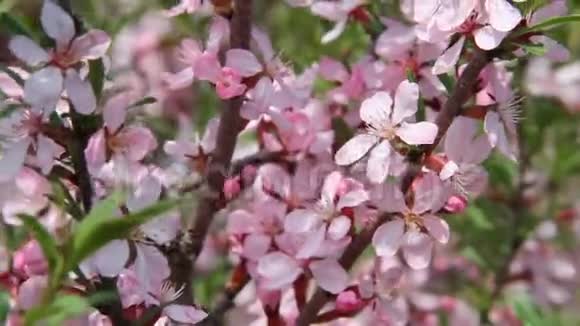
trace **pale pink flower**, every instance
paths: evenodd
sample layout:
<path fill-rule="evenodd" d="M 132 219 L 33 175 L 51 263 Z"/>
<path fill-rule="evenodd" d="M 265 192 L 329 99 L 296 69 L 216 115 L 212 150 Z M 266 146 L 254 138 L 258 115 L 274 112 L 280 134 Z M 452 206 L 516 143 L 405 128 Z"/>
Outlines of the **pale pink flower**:
<path fill-rule="evenodd" d="M 451 182 L 453 187 L 459 194 L 475 196 L 479 195 L 485 188 L 487 184 L 487 173 L 480 164 L 490 155 L 492 147 L 486 135 L 478 135 L 478 126 L 475 120 L 461 117 L 457 117 L 452 124 L 446 135 L 444 146 L 447 161 L 438 174 L 442 180 Z"/>
<path fill-rule="evenodd" d="M 527 67 L 525 79 L 526 87 L 530 94 L 537 96 L 543 96 L 554 97 L 562 101 L 570 111 L 575 112 L 580 111 L 580 62 L 574 62 L 557 68 L 553 68 L 549 60 L 545 58 L 533 58 Z"/>
<path fill-rule="evenodd" d="M 46 275 L 48 272 L 48 263 L 44 256 L 44 255 L 40 246 L 36 240 L 31 240 L 14 253 L 13 260 L 13 269 L 20 271 L 29 276 L 36 275 Z"/>
<path fill-rule="evenodd" d="M 56 158 L 61 155 L 65 149 L 43 133 L 43 125 L 48 124 L 48 117 L 39 112 L 29 109 L 18 109 L 0 120 L 0 133 L 3 152 L 0 161 L 0 181 L 6 181 L 14 178 L 21 169 L 25 163 L 34 167 L 39 167 L 44 174 L 48 174 L 54 165 Z"/>
<path fill-rule="evenodd" d="M 362 119 L 368 126 L 365 133 L 359 134 L 350 140 L 336 153 L 335 160 L 338 165 L 350 165 L 361 159 L 370 152 L 367 167 L 367 176 L 372 182 L 381 183 L 389 174 L 389 165 L 398 154 L 392 147 L 391 142 L 399 138 L 404 142 L 410 145 L 432 144 L 437 134 L 437 126 L 433 123 L 424 121 L 416 123 L 409 122 L 418 110 L 417 102 L 419 97 L 418 85 L 404 80 L 399 86 L 395 95 L 394 106 L 391 96 L 385 92 L 379 92 L 364 101 L 361 106 L 360 113 Z"/>
<path fill-rule="evenodd" d="M 505 156 L 515 161 L 519 155 L 517 131 L 517 125 L 520 119 L 520 112 L 519 108 L 523 99 L 515 94 L 511 87 L 512 74 L 506 70 L 504 63 L 499 62 L 487 66 L 482 72 L 480 76 L 483 77 L 483 88 L 477 95 L 476 103 L 482 105 L 492 105 L 486 114 L 484 121 L 484 129 L 488 137 L 489 142 L 493 148 L 496 148 Z"/>
<path fill-rule="evenodd" d="M 48 52 L 40 47 L 30 39 L 24 36 L 17 36 L 10 40 L 9 47 L 13 54 L 28 65 L 32 67 L 43 66 L 26 80 L 24 87 L 24 100 L 34 108 L 52 111 L 59 100 L 63 89 L 67 90 L 68 97 L 77 112 L 84 114 L 90 114 L 96 109 L 96 99 L 89 81 L 82 79 L 74 66 L 84 60 L 93 60 L 103 57 L 110 44 L 110 38 L 105 32 L 98 30 L 91 30 L 79 37 L 75 37 L 76 32 L 73 20 L 65 11 L 51 1 L 45 0 L 41 14 L 41 24 L 46 34 L 56 42 L 56 48 Z"/>
<path fill-rule="evenodd" d="M 423 97 L 432 98 L 444 93 L 445 88 L 439 79 L 433 75 L 431 69 L 432 61 L 438 58 L 444 50 L 444 42 L 428 43 L 418 39 L 414 28 L 392 19 L 383 18 L 381 20 L 387 28 L 379 37 L 375 45 L 375 53 L 381 57 L 386 63 L 375 63 L 376 68 L 375 77 L 380 87 L 389 91 L 394 90 L 403 81 L 408 78 L 408 74 L 412 73 L 416 79 Z"/>
<path fill-rule="evenodd" d="M 334 252 L 325 252 L 328 247 L 336 248 L 340 242 L 348 243 L 350 239 L 349 232 L 352 226 L 352 216 L 344 215 L 343 210 L 356 207 L 365 202 L 369 197 L 362 184 L 352 179 L 343 177 L 340 172 L 333 172 L 327 176 L 323 185 L 319 201 L 312 208 L 292 210 L 285 218 L 284 227 L 285 232 L 304 235 L 307 239 L 299 249 L 295 258 L 306 259 L 315 256 L 319 257 L 330 254 L 334 255 Z"/>
<path fill-rule="evenodd" d="M 382 225 L 376 231 L 372 240 L 373 245 L 378 256 L 385 257 L 391 257 L 401 248 L 407 264 L 414 269 L 422 269 L 427 267 L 431 260 L 433 245 L 434 240 L 445 245 L 450 239 L 450 230 L 447 222 L 436 215 L 447 199 L 447 191 L 438 177 L 432 173 L 426 173 L 419 181 L 414 184 L 415 197 L 413 206 L 410 208 L 405 204 L 403 196 L 399 189 L 392 184 L 388 184 L 376 189 L 374 194 L 376 198 L 374 201 L 381 212 L 400 212 L 402 216 L 396 217 Z"/>
<path fill-rule="evenodd" d="M 447 49 L 435 63 L 433 67 L 433 74 L 440 74 L 449 72 L 457 63 L 467 36 L 473 35 L 475 42 L 480 49 L 487 50 L 495 49 L 502 42 L 506 35 L 516 27 L 523 20 L 520 11 L 506 0 L 468 0 L 464 1 L 448 0 L 436 0 L 422 1 L 426 4 L 421 4 L 417 1 L 412 0 L 416 14 L 415 18 L 420 22 L 422 31 L 418 34 L 421 38 L 431 41 L 439 41 L 453 34 L 458 33 L 462 35 L 458 40 Z"/>
<path fill-rule="evenodd" d="M 93 173 L 97 173 L 110 158 L 116 156 L 120 156 L 131 162 L 138 162 L 142 160 L 157 147 L 158 143 L 154 135 L 148 128 L 141 126 L 128 126 L 124 123 L 130 102 L 130 97 L 123 93 L 114 97 L 107 102 L 103 110 L 104 127 L 92 135 L 85 150 L 85 154 L 89 170 Z"/>

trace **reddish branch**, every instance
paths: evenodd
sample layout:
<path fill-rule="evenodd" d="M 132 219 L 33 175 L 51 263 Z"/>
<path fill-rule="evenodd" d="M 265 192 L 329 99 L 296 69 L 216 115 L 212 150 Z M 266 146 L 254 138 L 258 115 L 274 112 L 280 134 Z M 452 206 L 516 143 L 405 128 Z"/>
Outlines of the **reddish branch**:
<path fill-rule="evenodd" d="M 426 157 L 435 149 L 446 133 L 456 116 L 460 114 L 463 106 L 472 95 L 474 87 L 475 87 L 480 73 L 485 66 L 491 61 L 493 55 L 489 52 L 476 48 L 472 57 L 468 65 L 462 73 L 447 101 L 436 118 L 436 124 L 438 127 L 438 132 L 435 141 L 426 148 Z"/>
<path fill-rule="evenodd" d="M 243 99 L 241 96 L 226 101 L 220 117 L 220 123 L 216 142 L 218 145 L 213 153 L 206 174 L 206 185 L 200 195 L 199 204 L 196 210 L 194 219 L 189 221 L 190 225 L 186 234 L 176 240 L 173 250 L 168 256 L 172 274 L 171 278 L 178 286 L 184 284 L 187 289 L 179 300 L 183 303 L 192 304 L 193 300 L 190 288 L 193 271 L 193 265 L 201 251 L 207 233 L 216 212 L 220 210 L 222 205 L 221 196 L 224 182 L 230 168 L 232 157 L 237 140 L 237 136 L 243 127 L 244 121 L 239 114 Z M 230 23 L 231 30 L 230 43 L 231 48 L 249 49 L 251 30 L 252 0 L 235 0 L 234 5 L 234 11 Z"/>

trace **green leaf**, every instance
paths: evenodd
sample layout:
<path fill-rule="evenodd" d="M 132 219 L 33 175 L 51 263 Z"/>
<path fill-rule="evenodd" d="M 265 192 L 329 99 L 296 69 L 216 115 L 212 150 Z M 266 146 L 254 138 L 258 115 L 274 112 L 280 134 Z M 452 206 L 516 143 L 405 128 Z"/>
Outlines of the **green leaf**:
<path fill-rule="evenodd" d="M 63 325 L 66 320 L 83 314 L 90 310 L 91 307 L 87 300 L 82 297 L 74 295 L 64 295 L 58 297 L 53 301 L 48 304 L 29 310 L 25 316 L 25 325 L 36 325 L 40 324 L 44 325 L 57 326 Z"/>
<path fill-rule="evenodd" d="M 175 207 L 177 201 L 173 200 L 163 201 L 137 212 L 118 218 L 114 217 L 119 201 L 117 196 L 113 195 L 95 207 L 87 217 L 85 217 L 74 234 L 72 241 L 72 258 L 70 268 L 75 266 L 112 240 L 126 238 L 133 229 L 166 212 Z"/>
<path fill-rule="evenodd" d="M 11 32 L 9 34 L 24 35 L 29 37 L 34 40 L 33 34 L 30 29 L 23 21 L 20 17 L 7 12 L 2 12 L 0 15 L 0 26 L 3 31 Z"/>
<path fill-rule="evenodd" d="M 448 93 L 451 93 L 453 90 L 455 86 L 455 80 L 448 74 L 441 74 L 437 76 L 442 83 L 446 89 Z"/>
<path fill-rule="evenodd" d="M 517 32 L 515 35 L 516 36 L 534 32 L 545 32 L 565 24 L 576 23 L 580 22 L 580 14 L 576 14 L 572 15 L 559 17 L 553 17 L 533 26 L 529 27 Z"/>
<path fill-rule="evenodd" d="M 157 102 L 157 99 L 149 96 L 150 97 L 146 97 L 138 101 L 137 101 L 129 106 L 128 109 L 133 108 L 139 107 L 145 105 L 153 104 Z"/>
<path fill-rule="evenodd" d="M 520 45 L 525 52 L 529 54 L 537 56 L 541 56 L 545 55 L 547 51 L 546 47 L 542 44 L 539 44 L 532 43 L 528 44 L 522 44 Z"/>
<path fill-rule="evenodd" d="M 527 298 L 520 297 L 512 300 L 512 305 L 516 314 L 521 321 L 523 321 L 525 326 L 542 326 L 546 325 L 544 322 L 540 312 L 536 306 Z"/>
<path fill-rule="evenodd" d="M 18 216 L 22 221 L 24 225 L 38 242 L 48 263 L 50 271 L 54 273 L 58 263 L 63 259 L 58 248 L 54 239 L 48 231 L 40 224 L 36 218 L 31 216 L 22 214 Z"/>
<path fill-rule="evenodd" d="M 102 59 L 98 59 L 96 60 L 89 60 L 89 75 L 88 77 L 96 97 L 98 99 L 100 98 L 104 86 L 105 72 L 105 68 Z"/>

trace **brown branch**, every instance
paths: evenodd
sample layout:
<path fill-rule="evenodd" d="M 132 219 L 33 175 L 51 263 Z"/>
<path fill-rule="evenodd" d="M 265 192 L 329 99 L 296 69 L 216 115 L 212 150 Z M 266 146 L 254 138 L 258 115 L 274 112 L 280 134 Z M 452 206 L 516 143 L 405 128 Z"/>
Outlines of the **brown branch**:
<path fill-rule="evenodd" d="M 358 258 L 365 250 L 371 242 L 373 235 L 377 228 L 390 218 L 390 214 L 384 214 L 377 219 L 371 226 L 366 228 L 360 232 L 346 249 L 339 260 L 340 265 L 348 271 L 354 264 Z M 315 321 L 318 317 L 318 313 L 328 301 L 330 301 L 334 296 L 320 288 L 319 287 L 301 312 L 296 323 L 297 326 L 305 326 Z"/>
<path fill-rule="evenodd" d="M 250 280 L 250 277 L 246 270 L 245 263 L 240 263 L 234 270 L 230 280 L 220 295 L 208 317 L 199 324 L 202 326 L 218 326 L 224 324 L 225 313 L 234 306 L 234 300 L 243 288 L 247 285 Z"/>
<path fill-rule="evenodd" d="M 168 255 L 170 266 L 172 270 L 171 280 L 179 286 L 185 285 L 186 291 L 179 301 L 185 304 L 193 304 L 193 298 L 191 292 L 191 279 L 193 275 L 193 265 L 201 251 L 202 247 L 215 213 L 221 209 L 221 196 L 224 182 L 230 168 L 232 157 L 237 140 L 237 136 L 243 127 L 244 122 L 239 113 L 244 98 L 240 96 L 227 101 L 220 116 L 220 123 L 216 142 L 218 145 L 213 153 L 212 158 L 208 166 L 206 177 L 207 183 L 199 198 L 199 205 L 196 210 L 194 219 L 190 220 L 188 229 L 186 234 L 178 238 L 173 252 Z M 252 0 L 234 0 L 234 12 L 230 24 L 231 29 L 230 42 L 231 48 L 249 49 L 251 33 Z"/>
<path fill-rule="evenodd" d="M 438 127 L 438 132 L 435 140 L 432 144 L 427 146 L 425 151 L 427 157 L 435 149 L 446 133 L 456 116 L 460 114 L 463 106 L 472 95 L 474 87 L 477 83 L 478 77 L 482 69 L 493 59 L 492 53 L 476 48 L 474 54 L 469 63 L 461 75 L 457 83 L 455 88 L 435 120 Z"/>

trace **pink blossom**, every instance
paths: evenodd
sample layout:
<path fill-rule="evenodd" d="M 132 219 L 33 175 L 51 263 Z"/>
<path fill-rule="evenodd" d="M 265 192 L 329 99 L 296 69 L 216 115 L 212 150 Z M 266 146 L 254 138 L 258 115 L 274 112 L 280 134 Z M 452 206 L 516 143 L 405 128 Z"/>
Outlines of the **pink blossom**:
<path fill-rule="evenodd" d="M 28 242 L 14 254 L 13 261 L 13 268 L 23 272 L 29 276 L 36 275 L 44 275 L 48 273 L 48 263 L 44 257 L 42 250 L 39 245 L 37 241 L 33 240 Z"/>
<path fill-rule="evenodd" d="M 401 212 L 403 217 L 396 217 L 382 225 L 377 229 L 373 237 L 372 242 L 378 256 L 385 257 L 392 257 L 401 247 L 405 259 L 409 266 L 415 269 L 422 269 L 427 267 L 431 260 L 433 245 L 434 240 L 445 245 L 449 241 L 450 231 L 447 222 L 435 215 L 443 206 L 447 198 L 447 192 L 438 177 L 432 173 L 427 173 L 414 185 L 415 199 L 412 208 L 407 207 L 399 189 L 390 184 L 377 188 L 375 193 L 378 197 L 376 201 L 379 210 L 386 212 Z"/>
<path fill-rule="evenodd" d="M 84 114 L 90 114 L 96 109 L 96 99 L 89 81 L 81 78 L 77 70 L 73 68 L 75 64 L 84 60 L 91 60 L 100 58 L 104 56 L 110 44 L 110 38 L 105 32 L 98 30 L 90 30 L 85 34 L 75 38 L 75 28 L 73 20 L 65 11 L 51 1 L 45 0 L 42 8 L 41 17 L 42 26 L 46 34 L 55 41 L 57 47 L 48 53 L 30 39 L 24 36 L 16 36 L 10 42 L 9 47 L 13 54 L 26 64 L 32 67 L 42 66 L 26 80 L 24 87 L 24 100 L 33 107 L 51 112 L 57 104 L 63 89 L 67 90 L 68 97 L 77 112 Z"/>
<path fill-rule="evenodd" d="M 372 182 L 381 183 L 389 174 L 389 165 L 399 154 L 393 149 L 391 142 L 398 138 L 410 145 L 429 144 L 433 142 L 437 133 L 437 126 L 430 122 L 411 123 L 407 121 L 418 111 L 417 103 L 419 93 L 417 84 L 403 81 L 396 91 L 394 104 L 389 94 L 385 92 L 379 92 L 364 101 L 361 106 L 360 114 L 362 119 L 368 126 L 366 132 L 358 135 L 350 140 L 336 153 L 335 160 L 338 165 L 349 165 L 354 163 L 370 152 L 367 167 L 367 176 Z"/>

